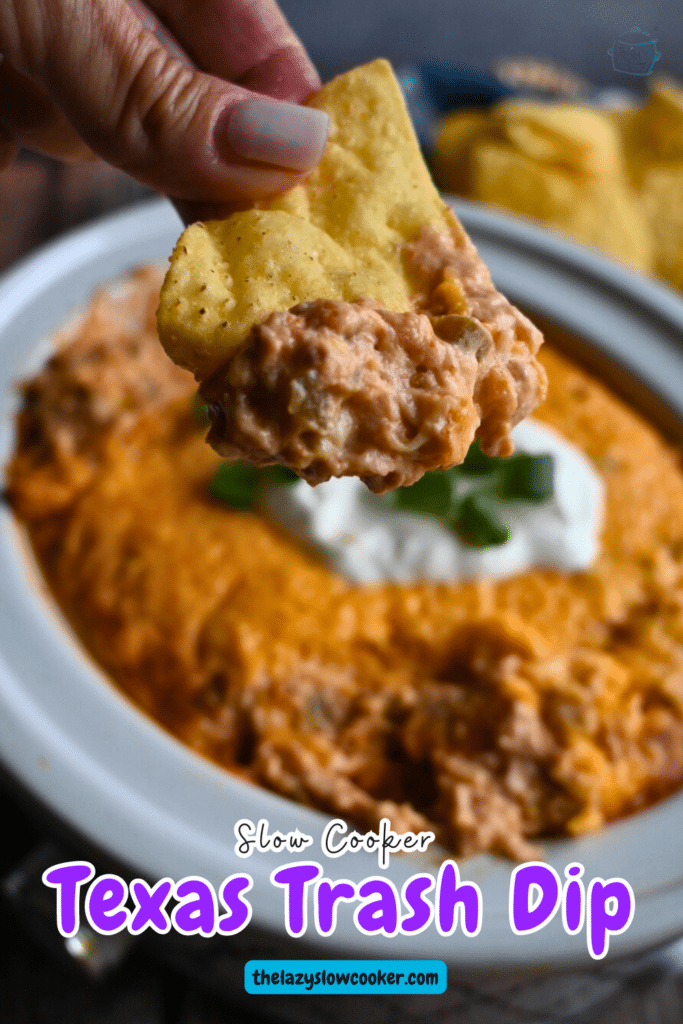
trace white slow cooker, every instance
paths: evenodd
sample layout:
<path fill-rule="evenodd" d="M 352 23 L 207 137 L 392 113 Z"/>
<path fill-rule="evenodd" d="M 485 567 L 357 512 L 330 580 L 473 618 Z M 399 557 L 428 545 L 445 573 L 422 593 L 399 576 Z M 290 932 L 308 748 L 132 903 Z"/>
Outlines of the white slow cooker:
<path fill-rule="evenodd" d="M 585 938 L 565 934 L 559 915 L 540 932 L 522 937 L 512 933 L 508 918 L 508 891 L 513 863 L 483 854 L 460 863 L 462 877 L 481 886 L 484 903 L 483 928 L 473 939 L 459 932 L 447 939 L 431 928 L 412 938 L 368 938 L 354 928 L 351 914 L 340 914 L 336 934 L 325 939 L 308 930 L 306 952 L 284 933 L 283 893 L 268 882 L 272 869 L 283 862 L 283 854 L 255 854 L 246 862 L 235 855 L 233 827 L 238 818 L 269 819 L 271 830 L 308 832 L 318 841 L 327 817 L 244 783 L 190 751 L 146 717 L 112 686 L 76 641 L 41 581 L 13 515 L 6 506 L 0 511 L 0 760 L 17 781 L 87 843 L 93 843 L 148 879 L 200 875 L 218 886 L 230 873 L 247 871 L 253 876 L 253 920 L 236 939 L 252 956 L 260 937 L 287 956 L 436 959 L 467 972 L 590 965 Z M 523 308 L 556 323 L 585 342 L 584 354 L 614 368 L 620 380 L 648 396 L 651 408 L 683 436 L 683 300 L 670 289 L 528 223 L 455 200 L 454 206 L 501 290 Z M 10 271 L 0 282 L 0 454 L 5 462 L 13 446 L 14 383 L 37 368 L 49 352 L 45 339 L 100 285 L 145 260 L 165 261 L 182 228 L 170 204 L 157 200 L 93 223 L 56 241 Z M 611 939 L 610 956 L 628 956 L 683 935 L 683 791 L 586 839 L 550 841 L 545 854 L 560 875 L 571 860 L 583 863 L 586 879 L 620 877 L 630 881 L 636 897 L 636 913 L 629 930 Z M 359 854 L 325 864 L 327 877 L 361 879 L 378 872 L 376 855 Z M 398 887 L 414 872 L 438 870 L 438 855 L 393 857 L 388 874 Z M 321 861 L 319 845 L 303 854 Z"/>

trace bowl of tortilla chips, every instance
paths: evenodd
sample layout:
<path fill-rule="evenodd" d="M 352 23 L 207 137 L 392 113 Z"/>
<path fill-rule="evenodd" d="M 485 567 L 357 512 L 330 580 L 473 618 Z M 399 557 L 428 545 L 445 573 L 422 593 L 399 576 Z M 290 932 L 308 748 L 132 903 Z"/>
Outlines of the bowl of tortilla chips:
<path fill-rule="evenodd" d="M 672 78 L 653 76 L 645 102 L 621 103 L 617 110 L 596 105 L 511 97 L 482 109 L 455 110 L 443 117 L 434 132 L 431 161 L 437 183 L 444 189 L 539 222 L 643 272 L 654 273 L 679 288 L 683 286 L 682 234 L 683 216 L 683 87 Z"/>

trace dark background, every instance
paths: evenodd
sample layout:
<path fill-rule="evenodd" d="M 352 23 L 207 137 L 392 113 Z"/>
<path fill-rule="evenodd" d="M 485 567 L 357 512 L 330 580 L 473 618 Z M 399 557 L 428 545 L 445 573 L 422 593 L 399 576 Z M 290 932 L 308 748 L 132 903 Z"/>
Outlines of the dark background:
<path fill-rule="evenodd" d="M 380 55 L 390 59 L 395 67 L 429 58 L 460 61 L 485 69 L 501 57 L 534 55 L 551 59 L 585 75 L 596 85 L 608 86 L 643 85 L 641 80 L 613 71 L 607 51 L 618 37 L 635 25 L 658 40 L 662 57 L 654 69 L 683 77 L 683 4 L 678 0 L 662 0 L 648 3 L 631 0 L 462 0 L 284 0 L 280 5 L 306 46 L 324 79 Z"/>

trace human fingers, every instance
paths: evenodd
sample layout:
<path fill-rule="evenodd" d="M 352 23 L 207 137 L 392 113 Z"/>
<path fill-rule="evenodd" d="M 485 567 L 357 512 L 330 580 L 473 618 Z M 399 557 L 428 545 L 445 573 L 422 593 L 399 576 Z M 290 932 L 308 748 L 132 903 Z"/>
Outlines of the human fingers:
<path fill-rule="evenodd" d="M 16 71 L 7 61 L 0 62 L 0 170 L 9 165 L 20 148 L 26 148 L 64 161 L 91 160 L 96 158 L 45 91 L 30 79 Z"/>
<path fill-rule="evenodd" d="M 18 153 L 19 147 L 11 134 L 0 125 L 0 172 L 8 167 L 14 160 Z"/>
<path fill-rule="evenodd" d="M 186 50 L 198 67 L 205 71 L 253 90 L 277 98 L 300 102 L 321 85 L 319 76 L 304 48 L 274 0 L 147 0 Z"/>
<path fill-rule="evenodd" d="M 15 69 L 31 78 L 51 96 L 72 126 L 94 152 L 144 182 L 178 199 L 219 204 L 267 195 L 292 187 L 318 160 L 325 144 L 327 116 L 310 108 L 263 98 L 254 92 L 199 71 L 178 56 L 172 55 L 123 0 L 13 0 L 0 6 L 0 48 Z"/>

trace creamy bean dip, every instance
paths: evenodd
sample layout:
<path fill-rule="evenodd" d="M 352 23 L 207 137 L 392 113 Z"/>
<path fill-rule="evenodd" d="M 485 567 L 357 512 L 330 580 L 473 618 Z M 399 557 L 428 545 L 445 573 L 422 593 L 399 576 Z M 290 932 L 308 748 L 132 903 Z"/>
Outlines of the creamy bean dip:
<path fill-rule="evenodd" d="M 366 298 L 351 302 L 321 298 L 270 314 L 217 372 L 202 383 L 200 393 L 208 404 L 212 425 L 207 439 L 224 458 L 248 460 L 259 465 L 284 464 L 314 485 L 337 476 L 357 476 L 375 493 L 416 482 L 427 470 L 461 464 L 475 436 L 489 455 L 509 455 L 513 449 L 509 431 L 539 404 L 546 392 L 546 377 L 535 355 L 543 339 L 539 331 L 494 288 L 485 265 L 464 233 L 457 239 L 445 229 L 427 225 L 404 251 L 417 285 L 413 312 L 393 312 Z"/>

